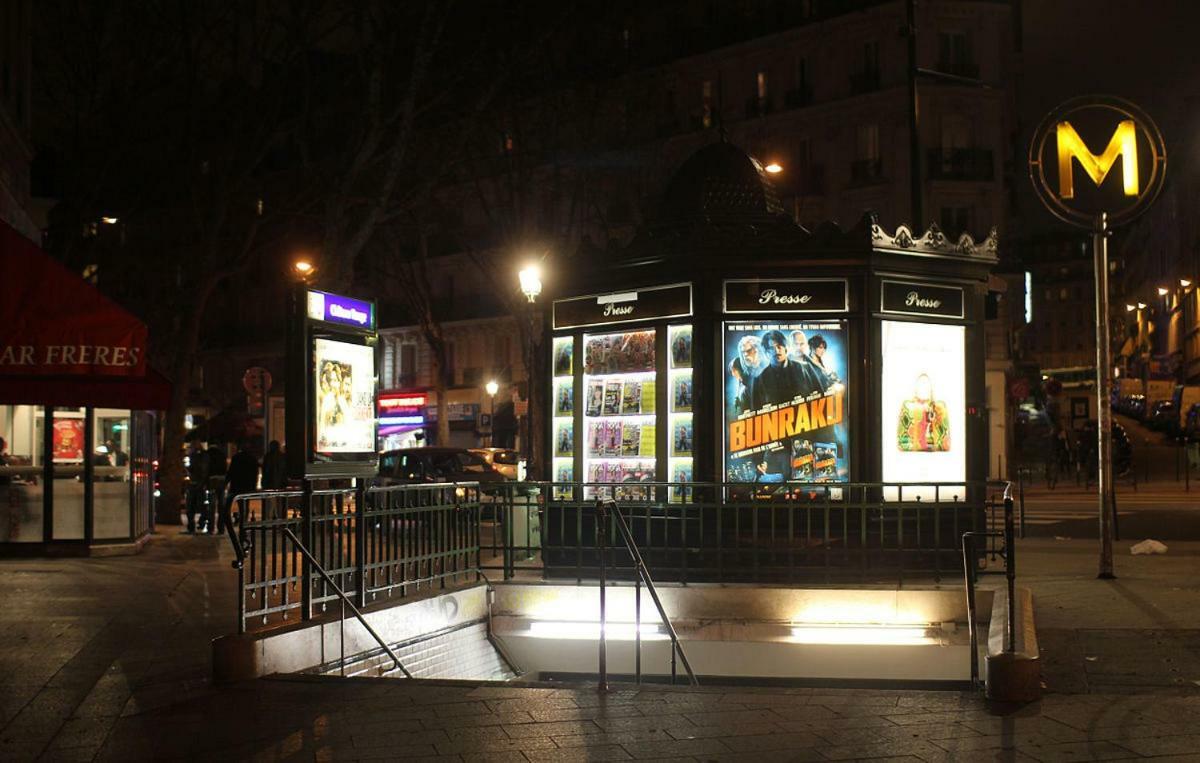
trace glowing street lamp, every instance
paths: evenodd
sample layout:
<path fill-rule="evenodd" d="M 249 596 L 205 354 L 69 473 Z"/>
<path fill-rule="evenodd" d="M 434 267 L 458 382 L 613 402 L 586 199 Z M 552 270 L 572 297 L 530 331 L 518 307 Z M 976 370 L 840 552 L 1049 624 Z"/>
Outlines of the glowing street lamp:
<path fill-rule="evenodd" d="M 494 398 L 494 396 L 498 393 L 499 387 L 498 383 L 494 380 L 489 380 L 485 386 L 485 389 L 488 395 Z"/>
<path fill-rule="evenodd" d="M 302 279 L 306 279 L 314 273 L 315 267 L 311 262 L 302 259 L 295 262 L 292 267 L 294 272 Z"/>
<path fill-rule="evenodd" d="M 534 302 L 536 298 L 541 292 L 542 288 L 540 268 L 536 264 L 532 264 L 527 266 L 519 272 L 520 287 L 530 303 Z"/>
<path fill-rule="evenodd" d="M 783 171 L 783 167 L 779 163 L 775 162 L 771 162 L 764 167 L 765 171 L 770 174 L 778 174 Z"/>
<path fill-rule="evenodd" d="M 1143 310 L 1147 307 L 1146 303 L 1141 302 L 1137 302 L 1137 307 L 1139 310 Z"/>
<path fill-rule="evenodd" d="M 498 383 L 494 380 L 489 380 L 485 385 L 484 389 L 489 396 L 489 417 L 488 444 L 490 446 L 494 445 L 494 396 L 498 393 L 499 387 Z"/>
<path fill-rule="evenodd" d="M 1180 286 L 1186 289 L 1192 285 L 1192 281 L 1188 279 L 1179 279 Z"/>
<path fill-rule="evenodd" d="M 1157 293 L 1161 296 L 1165 296 L 1169 293 L 1169 289 L 1165 287 L 1157 287 Z"/>
<path fill-rule="evenodd" d="M 1126 304 L 1126 308 L 1127 312 L 1131 312 L 1137 309 L 1136 305 L 1132 304 Z"/>

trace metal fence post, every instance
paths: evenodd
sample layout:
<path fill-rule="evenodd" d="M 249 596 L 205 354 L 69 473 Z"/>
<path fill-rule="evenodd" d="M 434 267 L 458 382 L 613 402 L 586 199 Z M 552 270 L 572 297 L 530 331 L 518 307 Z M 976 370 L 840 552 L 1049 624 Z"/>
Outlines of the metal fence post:
<path fill-rule="evenodd" d="M 367 591 L 368 587 L 366 576 L 367 554 L 367 500 L 368 492 L 365 484 L 366 480 L 361 478 L 356 480 L 355 505 L 355 546 L 354 553 L 355 567 L 358 584 L 357 594 L 358 604 L 361 608 L 367 605 Z"/>
<path fill-rule="evenodd" d="M 603 498 L 597 500 L 596 509 L 596 540 L 599 559 L 599 650 L 598 658 L 599 678 L 599 691 L 606 692 L 609 688 L 607 675 L 606 652 L 606 568 L 607 528 L 607 512 Z"/>
<path fill-rule="evenodd" d="M 311 549 L 313 545 L 313 489 L 311 480 L 305 479 L 303 483 L 303 494 L 301 500 L 301 528 L 305 548 Z M 313 590 L 311 565 L 307 556 L 302 556 L 301 563 L 301 620 L 307 621 L 312 619 Z"/>
<path fill-rule="evenodd" d="M 1013 501 L 1010 493 L 1007 490 L 1004 499 L 1005 527 L 1004 531 L 1005 541 L 1005 571 L 1008 594 L 1008 610 L 1009 644 L 1007 651 L 1014 652 L 1016 637 L 1015 578 L 1016 556 L 1013 505 Z"/>
<path fill-rule="evenodd" d="M 1025 509 L 1025 503 L 1023 473 L 1018 469 L 1018 487 L 1020 518 L 1020 536 L 1023 540 L 1026 534 Z"/>

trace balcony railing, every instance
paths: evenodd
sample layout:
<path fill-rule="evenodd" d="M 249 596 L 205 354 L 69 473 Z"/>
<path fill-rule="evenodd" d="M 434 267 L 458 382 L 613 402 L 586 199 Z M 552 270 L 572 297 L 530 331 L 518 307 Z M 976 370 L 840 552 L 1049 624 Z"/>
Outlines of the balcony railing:
<path fill-rule="evenodd" d="M 787 91 L 784 98 L 786 107 L 790 109 L 795 108 L 800 108 L 809 105 L 813 102 L 812 86 L 804 85 Z"/>
<path fill-rule="evenodd" d="M 985 181 L 991 181 L 995 178 L 993 152 L 987 149 L 963 148 L 935 149 L 928 152 L 929 178 L 935 180 Z"/>
<path fill-rule="evenodd" d="M 883 179 L 882 167 L 882 163 L 880 159 L 877 158 L 873 159 L 866 159 L 856 160 L 851 163 L 851 180 L 853 185 L 861 185 L 879 182 Z"/>
<path fill-rule="evenodd" d="M 937 61 L 937 71 L 947 74 L 974 79 L 978 79 L 979 75 L 979 65 L 975 62 L 967 60 L 952 60 L 945 59 Z"/>

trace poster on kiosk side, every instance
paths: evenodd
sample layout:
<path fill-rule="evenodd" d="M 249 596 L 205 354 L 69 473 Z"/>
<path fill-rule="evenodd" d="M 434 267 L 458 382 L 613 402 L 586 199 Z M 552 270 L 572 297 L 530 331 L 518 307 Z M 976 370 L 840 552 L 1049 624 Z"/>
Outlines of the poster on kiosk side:
<path fill-rule="evenodd" d="M 847 482 L 849 475 L 849 446 L 846 325 L 844 321 L 789 321 L 751 320 L 724 324 L 724 411 L 725 475 L 727 482 L 771 484 L 789 482 Z"/>
<path fill-rule="evenodd" d="M 882 474 L 884 483 L 956 483 L 965 479 L 965 328 L 960 326 L 882 320 L 881 428 Z M 952 485 L 936 488 L 931 484 L 886 487 L 883 492 L 886 500 L 954 501 L 965 499 L 965 487 Z"/>

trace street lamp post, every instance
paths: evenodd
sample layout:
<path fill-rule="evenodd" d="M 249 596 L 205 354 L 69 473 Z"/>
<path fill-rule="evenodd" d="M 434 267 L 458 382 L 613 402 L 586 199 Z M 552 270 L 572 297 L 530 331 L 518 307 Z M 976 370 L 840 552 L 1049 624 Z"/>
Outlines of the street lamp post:
<path fill-rule="evenodd" d="M 485 386 L 485 390 L 489 397 L 489 419 L 488 442 L 488 446 L 494 446 L 494 398 L 498 391 L 499 387 L 498 383 L 494 380 L 489 380 Z"/>
<path fill-rule="evenodd" d="M 528 300 L 527 320 L 528 320 L 525 360 L 526 376 L 526 420 L 524 446 L 526 461 L 526 479 L 528 480 L 532 469 L 534 428 L 532 393 L 534 383 L 534 340 L 536 328 L 535 301 L 542 288 L 540 268 L 535 264 L 529 264 L 518 273 L 521 290 Z"/>

